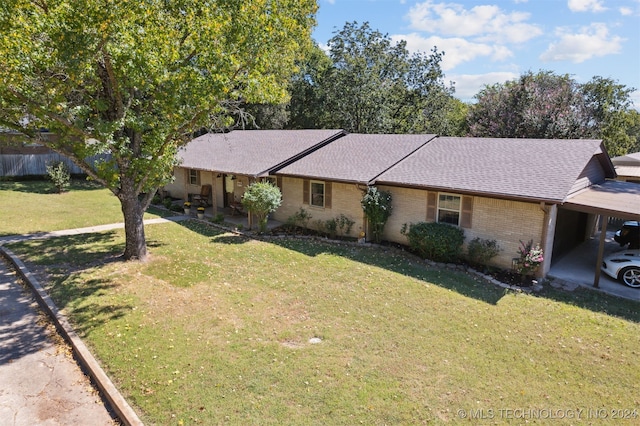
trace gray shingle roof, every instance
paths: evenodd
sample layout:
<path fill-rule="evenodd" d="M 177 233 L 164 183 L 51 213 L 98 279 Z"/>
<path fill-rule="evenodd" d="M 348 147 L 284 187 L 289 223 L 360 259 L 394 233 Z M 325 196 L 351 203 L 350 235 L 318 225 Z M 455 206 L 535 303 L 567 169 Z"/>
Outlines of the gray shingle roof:
<path fill-rule="evenodd" d="M 601 140 L 566 140 L 440 137 L 427 144 L 405 160 L 384 173 L 375 180 L 377 184 L 403 185 L 434 188 L 439 190 L 489 194 L 507 197 L 528 198 L 553 201 L 563 201 L 587 164 L 594 155 L 601 152 Z"/>
<path fill-rule="evenodd" d="M 435 137 L 435 135 L 429 134 L 410 135 L 382 134 L 349 134 L 319 149 L 299 160 L 279 170 L 278 174 L 289 175 L 327 180 L 354 182 L 366 184 L 380 174 Z"/>
<path fill-rule="evenodd" d="M 321 144 L 326 141 L 343 134 L 342 130 L 330 129 L 328 130 L 235 130 L 229 133 L 209 133 L 196 138 L 178 152 L 178 156 L 182 161 L 181 167 L 233 174 L 242 174 L 252 176 L 259 176 L 267 174 L 276 167 Z"/>

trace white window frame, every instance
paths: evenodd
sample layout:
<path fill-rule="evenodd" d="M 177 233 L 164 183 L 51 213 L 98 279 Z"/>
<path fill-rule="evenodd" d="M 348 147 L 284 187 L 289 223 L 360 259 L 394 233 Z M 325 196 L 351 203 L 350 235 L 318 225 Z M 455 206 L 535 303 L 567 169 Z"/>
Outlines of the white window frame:
<path fill-rule="evenodd" d="M 312 180 L 310 180 L 309 186 L 309 205 L 314 207 L 323 208 L 325 207 L 326 193 L 326 186 L 324 181 Z M 314 184 L 317 184 L 322 186 L 322 205 L 316 204 L 314 202 L 314 194 L 313 190 Z"/>
<path fill-rule="evenodd" d="M 200 171 L 198 170 L 192 169 L 188 169 L 188 181 L 190 185 L 200 185 Z"/>
<path fill-rule="evenodd" d="M 436 214 L 436 221 L 438 222 L 445 223 L 457 226 L 460 226 L 460 222 L 462 214 L 462 196 L 457 194 L 447 193 L 438 193 L 437 205 Z M 441 196 L 450 197 L 454 197 L 458 199 L 458 210 L 447 207 L 441 207 Z M 441 222 L 440 217 L 440 211 L 449 212 L 453 212 L 457 213 L 457 223 L 454 224 L 446 221 Z"/>

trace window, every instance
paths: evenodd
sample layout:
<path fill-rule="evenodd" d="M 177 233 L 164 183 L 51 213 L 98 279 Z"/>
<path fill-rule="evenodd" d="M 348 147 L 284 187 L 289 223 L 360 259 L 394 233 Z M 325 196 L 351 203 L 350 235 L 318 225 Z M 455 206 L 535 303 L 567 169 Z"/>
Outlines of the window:
<path fill-rule="evenodd" d="M 448 194 L 439 194 L 437 220 L 439 222 L 451 224 L 457 226 L 460 224 L 461 201 L 461 197 L 459 196 Z"/>
<path fill-rule="evenodd" d="M 189 184 L 194 185 L 200 185 L 200 174 L 198 170 L 190 169 L 188 171 L 189 175 L 188 178 Z"/>
<path fill-rule="evenodd" d="M 304 179 L 302 191 L 303 193 L 303 204 L 309 205 L 315 207 L 319 207 L 327 209 L 331 209 L 332 193 L 332 182 L 314 181 Z"/>
<path fill-rule="evenodd" d="M 325 207 L 325 183 L 316 181 L 311 181 L 311 200 L 310 205 L 318 207 Z"/>

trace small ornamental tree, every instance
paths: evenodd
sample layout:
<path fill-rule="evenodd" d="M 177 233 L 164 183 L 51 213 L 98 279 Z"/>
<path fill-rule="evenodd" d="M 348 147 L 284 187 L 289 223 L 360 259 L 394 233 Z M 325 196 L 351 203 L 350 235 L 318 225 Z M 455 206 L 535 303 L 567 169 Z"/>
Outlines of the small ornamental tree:
<path fill-rule="evenodd" d="M 58 193 L 62 193 L 70 184 L 70 173 L 63 161 L 57 161 L 46 166 L 47 173 L 50 179 L 55 186 Z"/>
<path fill-rule="evenodd" d="M 249 212 L 257 217 L 260 232 L 265 232 L 268 218 L 268 214 L 276 210 L 281 205 L 282 199 L 279 188 L 268 182 L 255 182 L 248 186 L 242 198 L 242 204 Z"/>
<path fill-rule="evenodd" d="M 380 242 L 384 227 L 388 219 L 392 213 L 392 197 L 390 192 L 386 191 L 381 191 L 374 187 L 368 187 L 367 191 L 360 203 L 369 222 L 370 229 L 373 235 L 373 239 L 376 243 Z"/>

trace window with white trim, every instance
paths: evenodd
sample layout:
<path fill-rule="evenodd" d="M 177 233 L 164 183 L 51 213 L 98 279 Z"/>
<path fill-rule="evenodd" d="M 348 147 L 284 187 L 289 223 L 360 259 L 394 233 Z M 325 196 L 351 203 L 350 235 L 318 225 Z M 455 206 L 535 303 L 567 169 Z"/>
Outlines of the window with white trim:
<path fill-rule="evenodd" d="M 189 176 L 188 175 L 189 183 L 189 184 L 194 185 L 200 185 L 200 173 L 198 170 L 190 169 L 188 170 Z"/>
<path fill-rule="evenodd" d="M 456 195 L 440 193 L 438 198 L 437 217 L 437 221 L 440 222 L 459 226 L 460 222 L 461 206 L 461 197 Z"/>
<path fill-rule="evenodd" d="M 324 182 L 318 181 L 310 181 L 310 205 L 318 207 L 325 207 L 325 186 Z"/>

